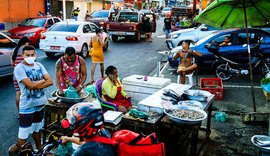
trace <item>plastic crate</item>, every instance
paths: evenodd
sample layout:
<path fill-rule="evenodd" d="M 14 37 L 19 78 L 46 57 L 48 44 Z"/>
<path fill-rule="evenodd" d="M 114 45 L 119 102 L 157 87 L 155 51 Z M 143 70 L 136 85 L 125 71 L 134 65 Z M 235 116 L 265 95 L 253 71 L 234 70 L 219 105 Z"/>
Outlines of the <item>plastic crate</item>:
<path fill-rule="evenodd" d="M 215 100 L 222 100 L 224 98 L 224 94 L 223 87 L 222 79 L 218 78 L 201 78 L 200 81 L 200 89 L 203 90 L 208 91 L 213 94 L 215 95 Z"/>

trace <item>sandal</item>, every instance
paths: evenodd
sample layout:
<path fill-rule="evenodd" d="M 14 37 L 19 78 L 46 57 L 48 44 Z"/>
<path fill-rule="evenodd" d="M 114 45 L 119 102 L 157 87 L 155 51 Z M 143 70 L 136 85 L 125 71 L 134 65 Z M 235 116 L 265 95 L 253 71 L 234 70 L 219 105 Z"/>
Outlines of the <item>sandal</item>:
<path fill-rule="evenodd" d="M 19 144 L 14 144 L 10 146 L 8 150 L 9 150 L 9 155 L 12 156 L 17 156 L 18 152 L 19 154 L 20 149 L 18 145 Z"/>

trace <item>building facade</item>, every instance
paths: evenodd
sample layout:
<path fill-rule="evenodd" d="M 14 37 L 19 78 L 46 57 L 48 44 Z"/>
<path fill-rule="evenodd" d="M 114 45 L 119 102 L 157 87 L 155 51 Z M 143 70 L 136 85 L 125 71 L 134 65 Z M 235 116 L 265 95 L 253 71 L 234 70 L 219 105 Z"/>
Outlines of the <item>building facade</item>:
<path fill-rule="evenodd" d="M 15 23 L 20 22 L 24 19 L 29 17 L 33 17 L 37 16 L 38 12 L 40 11 L 44 13 L 45 11 L 45 1 L 43 0 L 0 0 L 0 22 L 3 23 Z"/>

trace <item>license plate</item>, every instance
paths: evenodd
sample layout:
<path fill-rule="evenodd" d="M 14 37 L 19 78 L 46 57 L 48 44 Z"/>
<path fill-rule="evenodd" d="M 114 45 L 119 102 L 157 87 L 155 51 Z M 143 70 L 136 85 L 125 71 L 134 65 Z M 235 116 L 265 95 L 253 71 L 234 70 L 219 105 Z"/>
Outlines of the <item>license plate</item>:
<path fill-rule="evenodd" d="M 53 50 L 60 50 L 60 46 L 51 46 L 50 49 Z"/>
<path fill-rule="evenodd" d="M 118 32 L 117 35 L 125 35 L 125 32 Z"/>

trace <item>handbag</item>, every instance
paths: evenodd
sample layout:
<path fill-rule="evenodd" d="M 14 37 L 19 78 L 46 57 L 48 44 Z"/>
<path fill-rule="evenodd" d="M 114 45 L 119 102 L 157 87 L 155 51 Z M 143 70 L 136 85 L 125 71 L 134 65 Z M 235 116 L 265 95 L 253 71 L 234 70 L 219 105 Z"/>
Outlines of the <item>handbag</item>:
<path fill-rule="evenodd" d="M 91 139 L 91 141 L 101 142 L 101 143 L 114 145 L 116 149 L 117 153 L 117 156 L 165 156 L 165 147 L 164 143 L 160 143 L 157 138 L 155 133 L 149 134 L 151 135 L 145 135 L 147 136 L 128 130 L 120 130 L 116 132 L 113 135 L 112 139 L 110 139 L 105 137 L 97 136 Z"/>
<path fill-rule="evenodd" d="M 113 135 L 112 140 L 119 142 L 117 150 L 117 155 L 120 156 L 132 156 L 136 155 L 147 156 L 165 156 L 165 147 L 164 143 L 160 143 L 157 138 L 155 133 L 150 134 L 145 136 L 132 131 L 126 130 L 122 130 L 115 132 Z"/>

